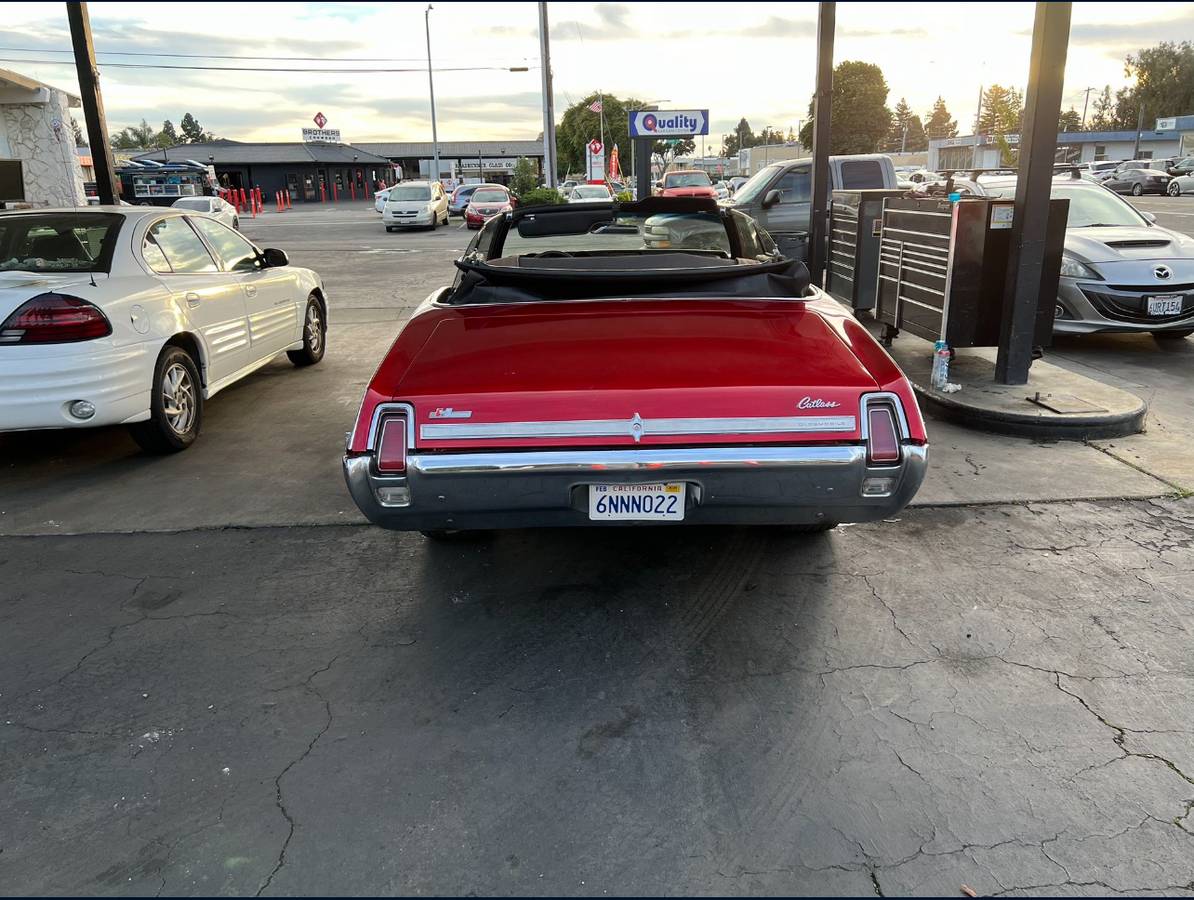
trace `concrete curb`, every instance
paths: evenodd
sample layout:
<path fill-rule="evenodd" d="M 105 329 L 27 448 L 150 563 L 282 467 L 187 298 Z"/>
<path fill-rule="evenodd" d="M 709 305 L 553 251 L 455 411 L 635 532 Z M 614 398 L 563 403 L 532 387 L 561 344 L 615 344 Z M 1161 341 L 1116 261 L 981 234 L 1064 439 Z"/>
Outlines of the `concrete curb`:
<path fill-rule="evenodd" d="M 901 334 L 890 352 L 909 378 L 922 405 L 944 419 L 963 426 L 1000 434 L 1044 440 L 1079 441 L 1123 437 L 1142 432 L 1149 407 L 1145 401 L 1130 393 L 1041 360 L 1033 362 L 1028 385 L 1001 385 L 994 382 L 994 351 L 986 348 L 959 351 L 951 364 L 950 381 L 962 385 L 962 391 L 946 394 L 931 388 L 932 344 Z M 1090 407 L 1089 411 L 1057 413 L 1027 400 L 1038 394 L 1043 397 L 1064 398 L 1081 401 Z"/>

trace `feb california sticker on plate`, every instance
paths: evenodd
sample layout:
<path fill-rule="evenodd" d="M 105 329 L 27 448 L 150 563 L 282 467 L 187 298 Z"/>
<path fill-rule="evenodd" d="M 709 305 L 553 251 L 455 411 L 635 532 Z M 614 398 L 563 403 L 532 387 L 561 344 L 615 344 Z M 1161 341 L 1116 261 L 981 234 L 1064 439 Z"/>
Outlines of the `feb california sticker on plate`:
<path fill-rule="evenodd" d="M 593 484 L 589 486 L 589 518 L 593 521 L 682 521 L 684 517 L 685 495 L 686 484 L 682 483 L 657 483 L 653 484 Z"/>

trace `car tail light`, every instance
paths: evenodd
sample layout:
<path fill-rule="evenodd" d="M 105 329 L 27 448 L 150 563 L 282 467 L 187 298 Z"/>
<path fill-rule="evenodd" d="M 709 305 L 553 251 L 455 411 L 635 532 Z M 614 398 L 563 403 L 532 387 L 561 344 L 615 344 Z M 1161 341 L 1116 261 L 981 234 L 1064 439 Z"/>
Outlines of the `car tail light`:
<path fill-rule="evenodd" d="M 391 415 L 382 421 L 378 439 L 377 454 L 377 468 L 379 472 L 391 474 L 403 474 L 406 470 L 407 438 L 407 417 Z"/>
<path fill-rule="evenodd" d="M 103 312 L 91 303 L 73 296 L 51 293 L 46 293 L 29 300 L 16 309 L 0 326 L 0 344 L 40 344 L 78 342 L 103 337 L 112 334 L 111 324 Z"/>
<path fill-rule="evenodd" d="M 901 456 L 899 436 L 893 409 L 885 404 L 867 406 L 868 437 L 867 442 L 867 460 L 869 465 L 882 465 L 898 463 Z"/>

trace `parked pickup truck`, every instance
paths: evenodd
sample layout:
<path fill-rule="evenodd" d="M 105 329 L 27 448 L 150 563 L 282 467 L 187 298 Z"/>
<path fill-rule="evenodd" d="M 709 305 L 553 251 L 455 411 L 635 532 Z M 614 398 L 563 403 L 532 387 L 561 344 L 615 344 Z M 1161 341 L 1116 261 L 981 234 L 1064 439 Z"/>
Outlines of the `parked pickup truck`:
<path fill-rule="evenodd" d="M 754 218 L 773 238 L 786 257 L 807 261 L 807 237 L 810 226 L 812 158 L 776 162 L 763 168 L 734 192 L 732 198 L 722 202 Z M 893 162 L 889 156 L 878 154 L 831 156 L 829 160 L 830 191 L 838 189 L 895 189 L 899 187 Z"/>

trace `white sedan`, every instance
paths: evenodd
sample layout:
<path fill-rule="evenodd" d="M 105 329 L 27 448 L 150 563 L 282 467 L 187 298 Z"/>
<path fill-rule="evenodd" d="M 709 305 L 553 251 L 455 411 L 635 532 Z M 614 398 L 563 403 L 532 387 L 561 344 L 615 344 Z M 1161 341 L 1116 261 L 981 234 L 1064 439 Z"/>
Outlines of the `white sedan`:
<path fill-rule="evenodd" d="M 568 198 L 568 203 L 580 203 L 609 202 L 613 200 L 609 187 L 604 184 L 581 184 L 573 188 Z"/>
<path fill-rule="evenodd" d="M 207 213 L 232 228 L 239 229 L 239 218 L 233 205 L 221 198 L 213 196 L 205 196 L 201 197 L 184 197 L 174 201 L 171 207 L 191 212 Z"/>
<path fill-rule="evenodd" d="M 1194 175 L 1179 175 L 1173 177 L 1167 186 L 1167 195 L 1177 197 L 1186 194 L 1194 194 Z"/>
<path fill-rule="evenodd" d="M 283 250 L 259 248 L 211 216 L 158 207 L 95 207 L 0 213 L 0 431 L 126 424 L 139 445 L 153 453 L 186 449 L 199 435 L 205 401 L 285 351 L 297 367 L 320 362 L 326 348 L 327 298 L 321 279 L 310 269 L 291 266 Z"/>

